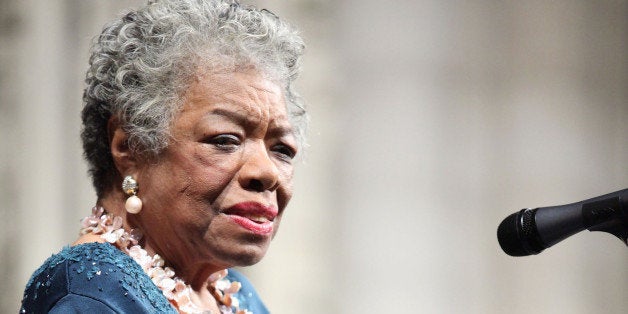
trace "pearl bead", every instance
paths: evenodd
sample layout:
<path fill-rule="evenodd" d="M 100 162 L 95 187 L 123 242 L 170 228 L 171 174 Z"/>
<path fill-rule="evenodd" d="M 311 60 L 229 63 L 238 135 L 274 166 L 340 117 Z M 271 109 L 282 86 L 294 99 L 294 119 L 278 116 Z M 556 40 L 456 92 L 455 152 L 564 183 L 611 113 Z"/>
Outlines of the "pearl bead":
<path fill-rule="evenodd" d="M 126 200 L 125 207 L 128 213 L 133 214 L 137 214 L 141 211 L 142 207 L 142 201 L 136 195 L 132 195 Z"/>

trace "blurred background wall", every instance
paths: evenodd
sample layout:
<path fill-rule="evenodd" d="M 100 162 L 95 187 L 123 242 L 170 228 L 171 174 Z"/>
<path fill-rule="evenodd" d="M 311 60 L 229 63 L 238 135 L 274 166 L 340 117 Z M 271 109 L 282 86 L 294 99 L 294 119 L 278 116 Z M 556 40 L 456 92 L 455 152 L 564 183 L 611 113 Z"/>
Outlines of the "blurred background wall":
<path fill-rule="evenodd" d="M 536 256 L 515 259 L 502 253 L 496 239 L 496 227 L 503 218 L 518 209 L 574 202 L 628 187 L 628 1 L 455 1 L 297 0 L 256 2 L 299 26 L 309 46 L 300 83 L 312 115 L 308 156 L 298 169 L 295 195 L 273 246 L 263 262 L 246 270 L 273 313 L 624 313 L 628 310 L 628 248 L 608 234 L 583 232 Z M 105 22 L 143 1 L 50 0 L 0 0 L 0 279 L 0 312 L 16 312 L 27 278 L 47 257 L 75 239 L 81 219 L 96 201 L 81 154 L 79 137 L 81 98 L 89 44 Z"/>

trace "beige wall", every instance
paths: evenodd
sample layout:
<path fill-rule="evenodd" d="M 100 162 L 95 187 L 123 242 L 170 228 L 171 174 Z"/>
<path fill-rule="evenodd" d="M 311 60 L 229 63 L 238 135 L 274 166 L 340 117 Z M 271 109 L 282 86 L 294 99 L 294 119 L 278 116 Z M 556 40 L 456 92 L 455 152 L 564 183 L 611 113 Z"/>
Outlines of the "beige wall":
<path fill-rule="evenodd" d="M 628 308 L 628 250 L 620 241 L 606 234 L 583 232 L 534 257 L 508 258 L 498 247 L 495 230 L 502 218 L 521 208 L 568 203 L 628 187 L 628 1 L 362 1 L 298 0 L 256 2 L 301 27 L 309 47 L 300 87 L 312 111 L 309 156 L 298 169 L 295 195 L 279 234 L 265 261 L 247 270 L 273 313 L 625 313 Z M 0 312 L 16 312 L 27 277 L 43 260 L 76 237 L 79 219 L 87 214 L 95 200 L 81 156 L 79 137 L 82 84 L 90 39 L 123 8 L 145 1 L 34 1 L 0 0 L 0 279 Z"/>

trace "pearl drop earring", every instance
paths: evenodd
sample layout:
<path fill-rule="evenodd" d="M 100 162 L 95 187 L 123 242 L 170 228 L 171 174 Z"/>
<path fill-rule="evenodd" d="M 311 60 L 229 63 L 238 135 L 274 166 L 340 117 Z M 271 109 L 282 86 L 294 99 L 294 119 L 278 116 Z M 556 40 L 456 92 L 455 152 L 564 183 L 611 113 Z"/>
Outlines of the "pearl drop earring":
<path fill-rule="evenodd" d="M 125 206 L 126 211 L 131 214 L 137 214 L 141 211 L 142 207 L 142 202 L 137 195 L 138 187 L 138 183 L 130 176 L 126 176 L 122 183 L 122 188 L 127 195 L 129 196 L 126 201 Z"/>

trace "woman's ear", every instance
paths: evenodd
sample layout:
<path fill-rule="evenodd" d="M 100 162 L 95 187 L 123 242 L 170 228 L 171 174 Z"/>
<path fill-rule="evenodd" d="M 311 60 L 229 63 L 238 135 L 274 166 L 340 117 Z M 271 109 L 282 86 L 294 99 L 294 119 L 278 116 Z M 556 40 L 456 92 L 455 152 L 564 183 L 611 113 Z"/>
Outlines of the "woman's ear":
<path fill-rule="evenodd" d="M 117 118 L 111 117 L 108 122 L 108 131 L 111 154 L 116 167 L 121 176 L 132 175 L 137 171 L 138 161 L 136 157 L 131 150 L 128 143 L 128 135 L 122 128 Z"/>

